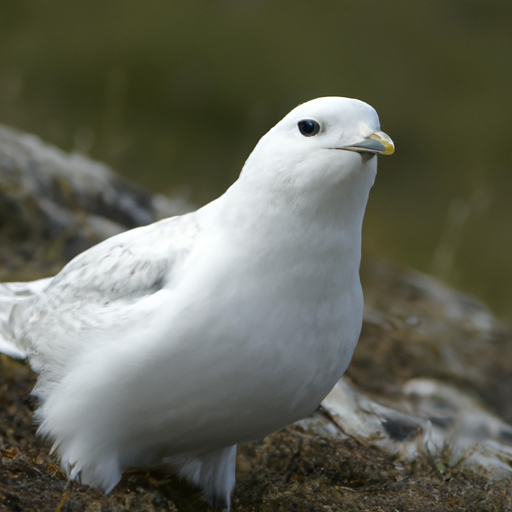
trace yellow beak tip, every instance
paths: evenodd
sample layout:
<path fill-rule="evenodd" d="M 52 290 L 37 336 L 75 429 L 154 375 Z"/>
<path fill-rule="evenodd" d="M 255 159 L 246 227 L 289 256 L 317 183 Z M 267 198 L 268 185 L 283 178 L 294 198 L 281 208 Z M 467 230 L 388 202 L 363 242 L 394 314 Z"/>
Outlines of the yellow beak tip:
<path fill-rule="evenodd" d="M 369 136 L 372 138 L 379 141 L 386 149 L 379 154 L 383 155 L 392 155 L 395 151 L 395 147 L 393 142 L 391 138 L 385 133 L 380 131 L 373 133 Z"/>

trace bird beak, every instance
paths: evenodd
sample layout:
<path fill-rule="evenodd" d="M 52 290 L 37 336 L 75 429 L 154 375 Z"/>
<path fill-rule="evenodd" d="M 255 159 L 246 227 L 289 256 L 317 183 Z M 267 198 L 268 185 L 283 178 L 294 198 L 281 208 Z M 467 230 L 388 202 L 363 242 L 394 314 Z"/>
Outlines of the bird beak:
<path fill-rule="evenodd" d="M 366 139 L 344 147 L 339 148 L 339 149 L 364 153 L 369 153 L 386 155 L 390 155 L 394 153 L 395 149 L 394 143 L 388 135 L 380 130 L 369 135 Z"/>

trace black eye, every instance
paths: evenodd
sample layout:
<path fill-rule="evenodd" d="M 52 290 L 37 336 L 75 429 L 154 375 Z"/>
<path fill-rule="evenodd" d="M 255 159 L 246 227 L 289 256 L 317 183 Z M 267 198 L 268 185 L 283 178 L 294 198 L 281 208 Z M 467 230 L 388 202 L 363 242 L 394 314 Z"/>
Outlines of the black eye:
<path fill-rule="evenodd" d="M 302 135 L 309 137 L 317 135 L 320 131 L 320 125 L 317 121 L 309 119 L 305 119 L 307 120 L 302 120 L 298 122 L 298 127 Z"/>

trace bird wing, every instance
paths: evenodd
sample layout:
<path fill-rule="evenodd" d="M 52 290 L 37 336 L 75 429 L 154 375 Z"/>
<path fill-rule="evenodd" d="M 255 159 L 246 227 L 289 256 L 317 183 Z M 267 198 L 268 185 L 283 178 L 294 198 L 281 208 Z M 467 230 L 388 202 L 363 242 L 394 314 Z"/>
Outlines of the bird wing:
<path fill-rule="evenodd" d="M 29 298 L 45 289 L 54 277 L 52 277 L 30 282 L 26 282 L 0 283 L 0 352 L 14 358 L 24 359 L 27 355 L 17 346 L 13 340 L 13 334 L 10 325 L 10 317 L 12 309 L 15 305 L 25 301 Z"/>
<path fill-rule="evenodd" d="M 186 258 L 199 232 L 194 213 L 171 218 L 112 237 L 77 256 L 54 277 L 43 290 L 16 304 L 12 309 L 9 322 L 14 341 L 18 348 L 29 356 L 31 364 L 35 371 L 44 372 L 47 379 L 58 382 L 69 370 L 69 365 L 78 359 L 85 349 L 90 350 L 96 345 L 118 340 L 135 329 L 143 329 L 152 313 L 157 310 L 165 296 L 162 292 L 164 288 L 172 287 L 176 269 Z"/>

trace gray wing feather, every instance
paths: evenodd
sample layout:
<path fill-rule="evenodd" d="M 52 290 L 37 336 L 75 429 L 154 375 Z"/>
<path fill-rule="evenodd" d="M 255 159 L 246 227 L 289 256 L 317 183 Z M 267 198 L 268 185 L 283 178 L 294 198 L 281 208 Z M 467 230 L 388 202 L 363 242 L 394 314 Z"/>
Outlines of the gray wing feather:
<path fill-rule="evenodd" d="M 45 381 L 59 381 L 67 372 L 72 361 L 79 357 L 82 348 L 93 343 L 105 343 L 114 338 L 121 337 L 142 322 L 153 306 L 158 303 L 158 292 L 172 281 L 176 266 L 186 258 L 199 231 L 193 213 L 182 216 L 171 218 L 112 237 L 76 257 L 56 277 L 26 285 L 3 285 L 11 287 L 10 309 L 2 319 L 7 337 L 6 354 L 11 347 L 11 355 L 27 354 L 34 370 L 45 373 Z"/>
<path fill-rule="evenodd" d="M 9 322 L 11 313 L 15 305 L 24 301 L 36 294 L 44 290 L 54 278 L 52 277 L 30 282 L 22 283 L 8 283 L 0 284 L 0 352 L 14 358 L 18 358 L 22 359 L 26 357 L 26 353 L 23 351 L 14 343 L 12 330 Z"/>

